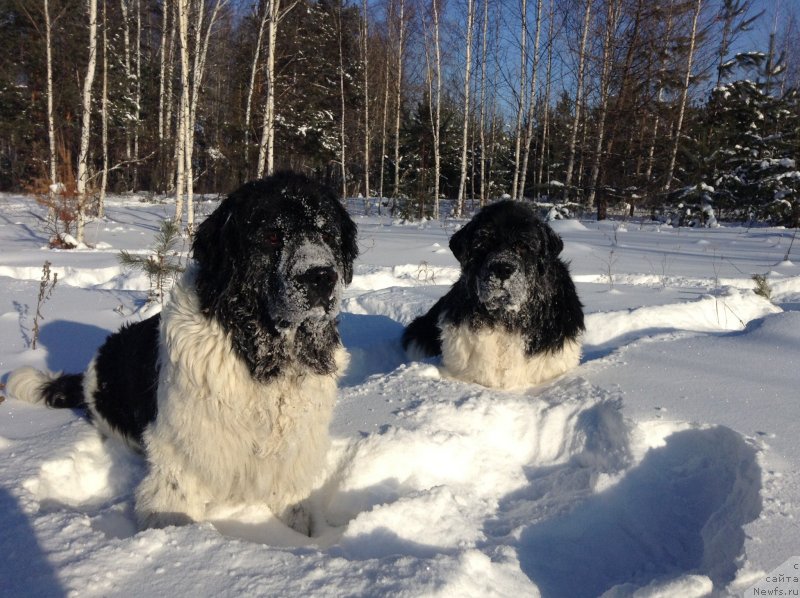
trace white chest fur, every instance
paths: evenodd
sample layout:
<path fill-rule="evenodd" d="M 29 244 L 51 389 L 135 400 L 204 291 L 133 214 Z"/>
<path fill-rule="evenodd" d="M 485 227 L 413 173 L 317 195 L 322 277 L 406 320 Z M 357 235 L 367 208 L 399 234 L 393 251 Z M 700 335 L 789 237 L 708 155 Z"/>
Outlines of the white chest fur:
<path fill-rule="evenodd" d="M 553 378 L 577 366 L 580 362 L 581 344 L 578 340 L 567 340 L 561 350 L 525 355 L 525 342 L 522 336 L 502 329 L 485 328 L 475 331 L 465 325 L 461 326 L 441 322 L 442 355 L 444 368 L 454 377 L 489 387 L 512 389 L 535 385 Z"/>
<path fill-rule="evenodd" d="M 246 364 L 235 355 L 229 336 L 216 321 L 205 318 L 200 312 L 196 296 L 192 289 L 180 284 L 162 315 L 160 371 L 157 420 L 145 433 L 146 454 L 151 468 L 137 492 L 137 514 L 146 525 L 162 525 L 174 522 L 163 513 L 183 514 L 193 519 L 201 519 L 207 507 L 218 502 L 264 501 L 279 517 L 286 508 L 306 498 L 322 468 L 329 441 L 328 428 L 336 394 L 336 375 L 318 375 L 297 364 L 290 364 L 279 376 L 264 383 L 253 379 Z M 346 351 L 339 345 L 336 357 L 341 372 L 346 363 Z"/>

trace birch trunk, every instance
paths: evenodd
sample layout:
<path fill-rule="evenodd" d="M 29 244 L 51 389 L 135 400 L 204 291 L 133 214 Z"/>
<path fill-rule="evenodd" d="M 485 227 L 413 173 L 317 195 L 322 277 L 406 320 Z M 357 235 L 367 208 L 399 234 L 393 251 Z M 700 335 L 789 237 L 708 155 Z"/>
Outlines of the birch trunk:
<path fill-rule="evenodd" d="M 400 190 L 400 135 L 402 100 L 403 58 L 405 35 L 405 0 L 399 0 L 398 29 L 396 67 L 395 108 L 394 155 L 394 186 L 392 208 L 392 214 L 396 207 L 396 201 L 399 196 Z"/>
<path fill-rule="evenodd" d="M 274 170 L 275 106 L 275 58 L 278 29 L 280 19 L 294 7 L 295 3 L 291 5 L 281 14 L 281 0 L 269 0 L 268 10 L 269 15 L 267 38 L 266 85 L 267 86 L 264 111 L 264 117 L 257 169 L 257 176 L 261 178 L 272 174 Z"/>
<path fill-rule="evenodd" d="M 527 118 L 527 126 L 525 131 L 523 156 L 519 180 L 520 180 L 517 199 L 522 200 L 524 196 L 531 145 L 534 134 L 534 125 L 537 95 L 536 91 L 539 62 L 539 47 L 541 23 L 541 18 L 542 0 L 537 0 L 535 23 L 535 31 L 533 55 L 533 61 Z"/>
<path fill-rule="evenodd" d="M 95 74 L 97 54 L 97 0 L 87 0 L 87 8 L 89 24 L 88 57 L 88 63 L 82 91 L 82 117 L 80 147 L 77 168 L 77 185 L 78 213 L 76 237 L 78 243 L 85 243 L 85 229 L 88 177 L 89 179 L 88 164 L 90 141 L 90 132 L 92 104 L 92 90 Z"/>
<path fill-rule="evenodd" d="M 486 169 L 487 155 L 487 149 L 485 129 L 486 129 L 486 81 L 488 37 L 488 14 L 489 0 L 483 0 L 483 13 L 481 51 L 480 109 L 479 119 L 480 167 L 480 184 L 479 197 L 481 207 L 485 206 L 487 191 Z"/>
<path fill-rule="evenodd" d="M 429 101 L 429 110 L 433 140 L 434 168 L 433 218 L 439 220 L 439 206 L 441 159 L 440 143 L 441 121 L 441 94 L 442 90 L 441 75 L 440 14 L 439 0 L 432 0 L 433 32 L 434 53 L 432 65 L 427 42 L 426 45 L 427 77 Z"/>
<path fill-rule="evenodd" d="M 527 95 L 527 40 L 528 34 L 527 11 L 527 0 L 522 0 L 521 8 L 522 12 L 521 21 L 520 46 L 520 81 L 519 96 L 517 104 L 516 122 L 514 135 L 515 139 L 514 160 L 514 168 L 512 178 L 512 184 L 511 197 L 517 199 L 520 161 L 523 115 L 525 108 L 525 102 Z"/>
<path fill-rule="evenodd" d="M 124 70 L 123 105 L 125 108 L 124 122 L 125 136 L 125 160 L 129 165 L 132 155 L 132 137 L 130 125 L 131 121 L 128 111 L 130 107 L 129 103 L 131 92 L 132 71 L 131 66 L 130 29 L 129 0 L 120 0 L 120 5 L 122 21 L 123 43 L 123 66 Z M 129 186 L 129 180 L 126 180 L 126 186 Z"/>
<path fill-rule="evenodd" d="M 108 153 L 108 50 L 107 27 L 107 1 L 103 0 L 102 11 L 103 28 L 102 39 L 102 58 L 103 62 L 102 83 L 101 114 L 101 137 L 103 160 L 103 165 L 98 203 L 98 217 L 103 218 L 104 214 L 105 200 L 108 181 L 109 156 Z"/>
<path fill-rule="evenodd" d="M 683 122 L 688 101 L 688 94 L 691 81 L 697 33 L 697 25 L 699 16 L 702 6 L 702 0 L 697 0 L 693 11 L 691 31 L 688 50 L 686 71 L 682 89 L 678 115 L 675 127 L 674 142 L 672 147 L 663 190 L 665 193 L 670 191 L 672 182 L 678 149 L 679 148 Z"/>
<path fill-rule="evenodd" d="M 346 130 L 345 126 L 346 108 L 343 47 L 342 0 L 340 0 L 338 6 L 338 41 L 339 63 L 340 104 L 341 111 L 340 118 L 340 156 L 342 187 L 342 198 L 347 199 L 346 156 Z"/>
<path fill-rule="evenodd" d="M 473 30 L 475 7 L 474 0 L 468 0 L 467 11 L 466 48 L 464 82 L 464 115 L 462 131 L 462 140 L 461 169 L 456 212 L 456 216 L 459 217 L 463 214 L 464 206 L 467 170 L 467 160 L 468 154 L 467 150 L 470 114 L 470 101 L 472 62 L 472 48 Z"/>
<path fill-rule="evenodd" d="M 138 188 L 139 135 L 139 131 L 141 111 L 141 34 L 142 30 L 141 13 L 141 0 L 136 0 L 135 4 L 136 16 L 136 42 L 135 65 L 134 107 L 133 134 L 133 174 L 132 187 L 134 191 Z"/>
<path fill-rule="evenodd" d="M 379 183 L 379 193 L 378 213 L 381 214 L 384 195 L 384 174 L 388 132 L 387 128 L 390 91 L 389 62 L 390 49 L 387 44 L 385 49 L 383 75 L 384 73 L 384 89 L 381 132 L 381 147 Z M 391 13 L 386 21 L 391 22 Z"/>
<path fill-rule="evenodd" d="M 187 142 L 187 134 L 189 119 L 190 96 L 189 67 L 189 41 L 188 36 L 189 0 L 176 0 L 180 59 L 181 69 L 181 89 L 176 136 L 176 204 L 175 223 L 180 225 L 183 218 L 184 198 L 183 196 L 187 181 L 186 170 L 186 158 L 185 153 Z M 191 172 L 187 179 L 191 181 Z"/>
<path fill-rule="evenodd" d="M 47 117 L 49 156 L 50 196 L 52 196 L 57 183 L 57 162 L 53 103 L 53 84 L 52 61 L 52 26 L 50 17 L 49 4 L 48 0 L 44 0 L 43 7 L 45 26 L 46 62 L 46 73 Z"/>
<path fill-rule="evenodd" d="M 363 0 L 362 5 L 362 58 L 364 78 L 363 80 L 364 90 L 364 172 L 365 200 L 366 212 L 369 213 L 370 181 L 369 171 L 370 169 L 370 144 L 371 132 L 369 112 L 369 68 L 368 51 L 369 47 L 368 40 L 369 31 L 368 18 L 368 5 L 367 0 Z"/>
<path fill-rule="evenodd" d="M 542 187 L 544 176 L 544 167 L 547 156 L 547 152 L 549 136 L 549 122 L 552 76 L 552 68 L 554 37 L 554 25 L 555 19 L 554 0 L 550 0 L 548 31 L 548 40 L 547 61 L 544 103 L 544 111 L 542 127 L 542 138 L 537 178 L 536 183 L 538 187 Z M 549 168 L 547 179 L 549 184 Z"/>
<path fill-rule="evenodd" d="M 166 125 L 165 113 L 166 73 L 166 64 L 169 42 L 168 38 L 169 26 L 169 2 L 165 0 L 162 5 L 163 9 L 161 35 L 161 39 L 159 51 L 159 89 L 158 112 L 158 127 L 157 131 L 158 143 L 159 177 L 164 176 L 166 158 L 164 154 L 165 149 Z M 162 178 L 159 184 L 163 184 Z"/>
<path fill-rule="evenodd" d="M 170 30 L 169 48 L 166 63 L 166 72 L 165 76 L 166 80 L 165 101 L 164 131 L 165 137 L 171 135 L 173 116 L 176 100 L 173 93 L 173 89 L 176 45 L 179 37 L 179 26 L 177 16 L 177 8 L 173 6 Z M 175 184 L 177 179 L 176 172 L 177 165 L 174 158 L 168 164 L 166 179 L 166 191 L 170 192 L 175 189 Z"/>
<path fill-rule="evenodd" d="M 187 188 L 187 229 L 190 235 L 194 233 L 194 217 L 193 186 L 194 180 L 192 160 L 193 156 L 194 134 L 199 99 L 211 35 L 220 10 L 224 4 L 223 0 L 216 0 L 211 13 L 208 24 L 203 32 L 204 10 L 204 0 L 198 0 L 196 6 L 196 26 L 195 51 L 192 70 L 192 79 L 190 103 L 188 118 L 188 129 L 186 133 L 186 147 L 185 151 Z"/>
<path fill-rule="evenodd" d="M 586 0 L 581 33 L 581 40 L 579 50 L 575 105 L 573 120 L 568 148 L 568 155 L 564 186 L 565 200 L 569 195 L 569 189 L 572 183 L 578 132 L 581 116 L 581 110 L 583 101 L 584 79 L 586 45 L 591 16 L 591 12 L 593 0 Z"/>
<path fill-rule="evenodd" d="M 613 55 L 612 45 L 615 37 L 620 7 L 617 0 L 607 0 L 607 13 L 604 35 L 600 87 L 600 105 L 595 146 L 595 153 L 589 180 L 589 189 L 587 197 L 587 206 L 590 210 L 594 208 L 596 193 L 596 187 L 598 180 L 603 148 L 609 98 L 611 67 Z"/>
<path fill-rule="evenodd" d="M 251 141 L 250 134 L 250 127 L 252 108 L 252 101 L 263 39 L 264 33 L 269 16 L 268 8 L 268 4 L 265 3 L 261 17 L 259 21 L 259 27 L 256 44 L 253 55 L 253 60 L 251 64 L 250 75 L 247 90 L 244 130 L 244 163 L 249 177 L 250 168 L 249 163 L 250 158 L 249 153 Z"/>

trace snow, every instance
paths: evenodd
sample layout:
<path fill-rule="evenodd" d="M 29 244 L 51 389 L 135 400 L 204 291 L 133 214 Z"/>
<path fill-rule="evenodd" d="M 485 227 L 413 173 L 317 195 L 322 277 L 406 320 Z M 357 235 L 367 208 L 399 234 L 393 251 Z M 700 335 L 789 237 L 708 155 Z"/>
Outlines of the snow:
<path fill-rule="evenodd" d="M 497 391 L 445 377 L 435 359 L 409 363 L 399 345 L 403 326 L 428 308 L 459 275 L 446 243 L 460 222 L 403 223 L 357 215 L 362 253 L 342 302 L 341 333 L 353 359 L 342 381 L 331 430 L 333 445 L 311 501 L 319 528 L 311 539 L 286 528 L 261 505 L 229 505 L 214 512 L 210 521 L 179 528 L 137 531 L 132 513 L 133 489 L 144 474 L 142 458 L 101 437 L 77 412 L 52 410 L 7 399 L 0 406 L 0 595 L 557 596 L 737 596 L 800 550 L 800 446 L 796 441 L 800 409 L 797 394 L 800 360 L 800 266 L 784 258 L 794 232 L 778 228 L 676 229 L 644 222 L 610 223 L 555 220 L 588 318 L 582 365 L 558 380 L 520 392 Z M 108 332 L 154 312 L 142 306 L 148 287 L 147 276 L 125 272 L 116 260 L 118 250 L 146 253 L 166 206 L 111 197 L 106 220 L 88 225 L 86 250 L 49 251 L 34 214 L 41 210 L 30 198 L 3 195 L 0 228 L 0 373 L 25 365 L 68 371 L 81 371 Z M 29 348 L 43 261 L 49 260 L 59 282 L 42 309 L 39 349 Z M 752 292 L 752 273 L 765 274 L 773 293 L 771 303 Z"/>

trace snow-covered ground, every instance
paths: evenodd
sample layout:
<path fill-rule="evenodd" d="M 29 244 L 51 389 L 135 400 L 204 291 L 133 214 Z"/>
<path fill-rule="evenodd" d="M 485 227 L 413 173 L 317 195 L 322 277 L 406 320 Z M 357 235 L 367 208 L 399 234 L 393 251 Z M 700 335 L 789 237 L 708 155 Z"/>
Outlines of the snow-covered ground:
<path fill-rule="evenodd" d="M 555 382 L 521 392 L 496 391 L 446 378 L 434 362 L 408 362 L 398 343 L 403 325 L 428 308 L 459 275 L 447 243 L 458 222 L 414 224 L 357 215 L 361 250 L 354 279 L 342 303 L 341 334 L 352 357 L 332 423 L 333 447 L 313 498 L 321 533 L 308 539 L 283 526 L 260 505 L 233 505 L 216 513 L 212 523 L 137 532 L 132 515 L 132 492 L 143 473 L 142 459 L 101 438 L 79 414 L 4 400 L 0 410 L 0 595 L 345 596 L 694 596 L 739 594 L 800 550 L 800 267 L 785 259 L 792 232 L 778 229 L 671 229 L 648 223 L 555 222 L 588 316 L 583 363 Z M 107 219 L 88 226 L 89 251 L 49 251 L 31 199 L 0 195 L 0 373 L 28 364 L 55 370 L 81 371 L 106 334 L 128 320 L 142 318 L 148 280 L 142 275 L 123 272 L 116 258 L 120 249 L 145 251 L 170 207 L 117 198 L 110 201 Z M 48 259 L 59 283 L 43 307 L 39 349 L 30 348 L 42 265 Z M 752 273 L 767 274 L 772 290 L 771 303 L 753 293 Z M 800 239 L 789 257 L 800 264 Z"/>

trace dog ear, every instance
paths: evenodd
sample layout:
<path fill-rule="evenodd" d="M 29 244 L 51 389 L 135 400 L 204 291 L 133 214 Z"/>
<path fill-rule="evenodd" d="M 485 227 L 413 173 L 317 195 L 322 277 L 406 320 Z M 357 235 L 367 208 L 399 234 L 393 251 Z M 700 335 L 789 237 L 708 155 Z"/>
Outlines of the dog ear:
<path fill-rule="evenodd" d="M 359 251 L 357 240 L 357 226 L 343 207 L 342 208 L 341 230 L 344 276 L 344 281 L 347 286 L 352 282 L 354 261 L 358 255 Z M 337 199 L 337 203 L 341 206 Z"/>
<path fill-rule="evenodd" d="M 547 224 L 543 224 L 545 230 L 546 244 L 549 251 L 554 255 L 558 255 L 563 249 L 563 241 L 559 235 Z"/>
<path fill-rule="evenodd" d="M 232 221 L 235 217 L 231 198 L 226 198 L 199 226 L 195 234 L 192 246 L 193 257 L 199 266 L 199 270 L 197 282 L 197 290 L 201 300 L 201 305 L 205 309 L 217 304 L 229 283 L 232 273 L 235 248 L 230 246 L 233 241 L 230 232 L 234 227 Z"/>
<path fill-rule="evenodd" d="M 449 247 L 459 263 L 463 264 L 466 259 L 475 227 L 473 219 L 451 236 L 449 242 Z"/>

